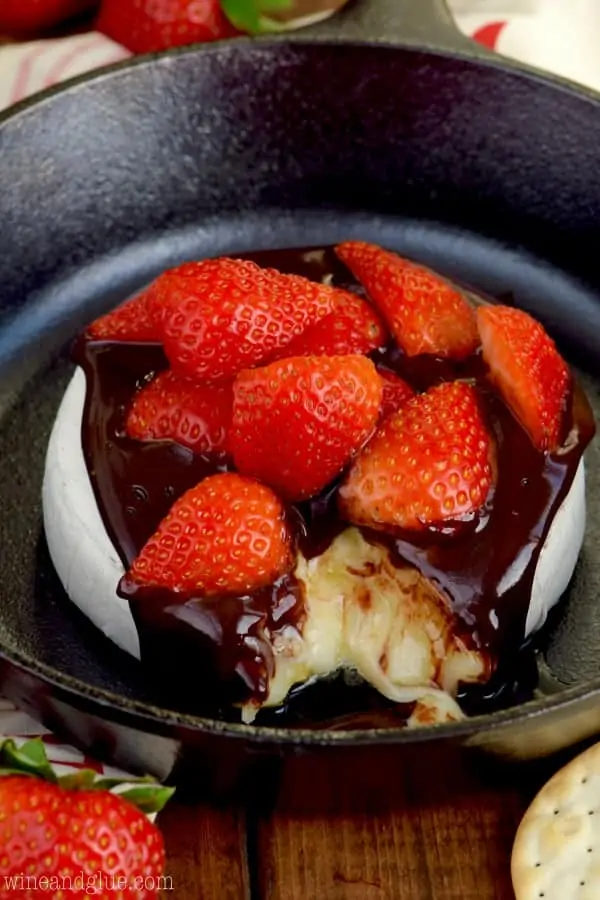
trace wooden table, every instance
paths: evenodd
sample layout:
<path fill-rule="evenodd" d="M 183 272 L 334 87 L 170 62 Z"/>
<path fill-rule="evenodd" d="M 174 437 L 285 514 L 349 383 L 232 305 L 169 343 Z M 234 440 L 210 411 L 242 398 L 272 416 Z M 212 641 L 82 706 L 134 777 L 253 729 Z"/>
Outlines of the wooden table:
<path fill-rule="evenodd" d="M 489 763 L 450 749 L 433 765 L 422 748 L 406 753 L 391 749 L 382 752 L 375 766 L 367 755 L 362 763 L 333 756 L 324 760 L 298 756 L 284 763 L 277 791 L 269 804 L 186 805 L 183 798 L 171 801 L 160 821 L 167 843 L 168 871 L 173 880 L 173 895 L 184 900 L 425 900 L 514 900 L 510 879 L 510 853 L 517 824 L 534 794 L 563 760 L 522 765 Z"/>

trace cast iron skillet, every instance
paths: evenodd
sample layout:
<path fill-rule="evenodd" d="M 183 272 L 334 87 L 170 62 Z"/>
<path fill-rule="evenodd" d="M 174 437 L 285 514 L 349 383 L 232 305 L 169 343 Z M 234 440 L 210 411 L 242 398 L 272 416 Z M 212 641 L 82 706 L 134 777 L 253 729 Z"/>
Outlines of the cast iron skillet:
<path fill-rule="evenodd" d="M 82 324 L 166 268 L 186 258 L 254 249 L 325 244 L 355 236 L 386 244 L 498 297 L 507 293 L 546 322 L 573 363 L 587 373 L 585 384 L 597 408 L 600 349 L 600 96 L 493 56 L 459 36 L 440 0 L 366 0 L 320 27 L 285 39 L 242 40 L 137 59 L 20 105 L 0 119 L 0 538 L 2 561 L 0 592 L 0 688 L 45 723 L 112 762 L 176 779 L 192 769 L 213 780 L 228 761 L 234 767 L 254 755 L 383 744 L 458 742 L 515 757 L 541 756 L 600 731 L 600 642 L 598 530 L 600 519 L 598 448 L 588 452 L 588 538 L 573 587 L 549 634 L 539 697 L 517 708 L 427 730 L 291 731 L 227 724 L 156 708 L 136 666 L 90 626 L 66 600 L 45 555 L 40 518 L 41 473 L 49 429 L 71 369 L 63 348 Z"/>

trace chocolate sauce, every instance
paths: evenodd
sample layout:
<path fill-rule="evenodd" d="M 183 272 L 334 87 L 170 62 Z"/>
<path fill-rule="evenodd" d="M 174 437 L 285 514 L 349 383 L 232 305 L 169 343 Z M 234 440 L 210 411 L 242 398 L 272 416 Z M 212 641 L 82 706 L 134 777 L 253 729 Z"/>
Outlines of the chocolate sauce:
<path fill-rule="evenodd" d="M 563 447 L 546 456 L 536 451 L 528 437 L 486 379 L 485 367 L 479 355 L 459 364 L 423 357 L 410 359 L 390 345 L 372 355 L 375 363 L 399 374 L 420 391 L 447 379 L 468 378 L 475 383 L 496 444 L 498 480 L 483 510 L 459 527 L 415 535 L 360 529 L 367 540 L 386 546 L 399 566 L 413 565 L 447 595 L 457 616 L 457 625 L 466 643 L 484 651 L 496 673 L 487 691 L 480 684 L 461 691 L 461 698 L 476 711 L 513 700 L 511 664 L 530 672 L 528 663 L 518 663 L 537 559 L 556 511 L 569 490 L 582 455 L 594 432 L 593 416 L 584 394 L 576 385 L 567 410 Z M 143 663 L 159 676 L 167 695 L 182 708 L 196 710 L 223 709 L 233 701 L 266 698 L 273 669 L 272 638 L 280 628 L 301 627 L 305 611 L 301 585 L 290 575 L 252 596 L 206 599 L 122 584 L 122 593 L 129 599 L 140 636 Z M 127 568 L 179 496 L 208 475 L 230 468 L 227 458 L 205 458 L 171 442 L 139 443 L 124 435 L 125 415 L 134 392 L 168 364 L 158 345 L 79 341 L 74 355 L 86 372 L 87 390 L 82 433 L 84 454 L 105 526 Z M 364 293 L 330 248 L 265 252 L 245 255 L 260 264 Z M 346 526 L 337 513 L 335 483 L 309 502 L 297 506 L 299 547 L 307 558 L 321 553 Z M 339 717 L 340 693 L 357 691 L 348 687 L 325 691 L 313 705 L 315 728 Z M 306 726 L 311 717 L 306 702 L 292 699 L 282 711 L 261 713 L 267 719 Z M 363 712 L 355 709 L 346 718 L 354 726 L 371 718 L 398 718 L 387 702 L 375 698 Z M 318 695 L 319 684 L 304 695 Z"/>
<path fill-rule="evenodd" d="M 139 633 L 144 662 L 157 666 L 162 677 L 168 658 L 175 666 L 178 705 L 190 710 L 197 709 L 203 685 L 208 684 L 213 703 L 242 702 L 250 696 L 260 703 L 266 699 L 275 667 L 271 641 L 265 635 L 275 636 L 289 626 L 300 628 L 304 614 L 304 600 L 302 586 L 291 574 L 282 577 L 272 586 L 247 596 L 205 597 L 189 594 L 184 597 L 176 597 L 167 590 L 138 586 L 124 578 L 119 592 L 129 600 Z M 173 684 L 166 684 L 166 694 L 170 695 Z"/>

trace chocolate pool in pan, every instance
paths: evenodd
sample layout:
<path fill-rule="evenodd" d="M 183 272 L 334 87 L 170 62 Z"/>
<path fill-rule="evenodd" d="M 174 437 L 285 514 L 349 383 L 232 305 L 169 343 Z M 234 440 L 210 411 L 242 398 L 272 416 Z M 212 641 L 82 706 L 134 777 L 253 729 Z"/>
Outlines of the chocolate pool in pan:
<path fill-rule="evenodd" d="M 579 376 L 593 406 L 597 407 L 600 310 L 596 257 L 600 184 L 593 176 L 600 163 L 600 105 L 597 95 L 491 56 L 456 34 L 441 3 L 356 3 L 320 27 L 285 39 L 243 40 L 138 59 L 75 82 L 18 107 L 0 119 L 0 402 L 0 535 L 3 547 L 0 616 L 1 681 L 6 693 L 50 725 L 116 762 L 166 775 L 173 769 L 217 774 L 229 758 L 240 764 L 256 750 L 279 753 L 299 745 L 304 751 L 367 744 L 458 741 L 514 756 L 539 756 L 600 730 L 600 696 L 597 543 L 600 503 L 596 444 L 587 452 L 587 533 L 575 578 L 555 620 L 547 626 L 540 661 L 542 676 L 533 699 L 510 708 L 419 731 L 392 726 L 343 729 L 247 725 L 165 709 L 135 662 L 100 635 L 68 601 L 48 559 L 42 535 L 41 483 L 48 436 L 72 369 L 66 346 L 85 323 L 179 260 L 281 247 L 322 246 L 355 237 L 386 245 L 488 295 L 527 309 L 544 323 Z"/>

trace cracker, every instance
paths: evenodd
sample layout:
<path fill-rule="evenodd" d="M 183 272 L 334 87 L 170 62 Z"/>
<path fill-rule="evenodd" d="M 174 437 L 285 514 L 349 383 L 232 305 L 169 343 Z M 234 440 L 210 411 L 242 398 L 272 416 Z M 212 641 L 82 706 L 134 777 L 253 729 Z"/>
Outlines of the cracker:
<path fill-rule="evenodd" d="M 537 795 L 522 819 L 516 835 L 512 853 L 511 871 L 516 900 L 600 900 L 600 743 L 580 755 L 553 776 Z"/>

